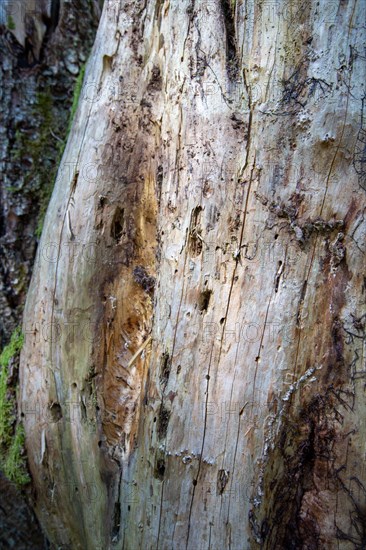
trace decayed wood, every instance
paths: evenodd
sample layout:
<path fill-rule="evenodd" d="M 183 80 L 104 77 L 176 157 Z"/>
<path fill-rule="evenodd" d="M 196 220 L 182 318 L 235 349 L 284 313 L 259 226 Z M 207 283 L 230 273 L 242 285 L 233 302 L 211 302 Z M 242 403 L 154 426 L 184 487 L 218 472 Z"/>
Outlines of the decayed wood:
<path fill-rule="evenodd" d="M 81 101 L 50 205 L 25 313 L 29 331 L 22 357 L 21 403 L 27 435 L 27 450 L 36 489 L 36 510 L 52 540 L 78 548 L 335 548 L 355 548 L 364 545 L 365 433 L 362 426 L 364 381 L 365 289 L 364 275 L 365 195 L 363 175 L 362 116 L 365 75 L 363 6 L 359 3 L 258 3 L 122 2 L 111 0 L 106 4 L 85 80 Z M 55 244 L 54 261 L 46 261 L 51 242 Z M 40 447 L 43 436 L 47 446 L 40 461 Z"/>

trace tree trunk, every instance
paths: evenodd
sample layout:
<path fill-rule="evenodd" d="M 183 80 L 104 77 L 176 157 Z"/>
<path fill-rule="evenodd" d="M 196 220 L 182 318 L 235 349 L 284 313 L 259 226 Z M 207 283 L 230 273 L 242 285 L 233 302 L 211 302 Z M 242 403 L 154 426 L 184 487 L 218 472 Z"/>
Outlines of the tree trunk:
<path fill-rule="evenodd" d="M 1 255 L 0 276 L 0 351 L 9 342 L 12 332 L 21 322 L 25 298 L 31 274 L 39 233 L 56 174 L 62 148 L 66 139 L 75 82 L 88 56 L 95 34 L 100 14 L 99 2 L 92 0 L 3 0 L 0 5 L 0 65 L 1 101 L 0 162 L 2 176 L 0 184 L 0 251 Z M 24 498 L 0 472 L 0 548 L 37 549 L 45 547 L 46 542 Z M 18 356 L 8 366 L 1 364 L 0 370 L 8 368 L 9 378 L 4 397 L 9 400 L 16 393 Z M 4 409 L 10 411 L 11 406 L 0 403 L 0 425 L 12 423 L 13 418 L 3 419 Z M 5 441 L 0 429 L 0 468 L 3 469 Z"/>
<path fill-rule="evenodd" d="M 359 420 L 364 416 L 365 266 L 365 135 L 363 115 L 366 70 L 364 9 L 360 2 L 234 2 L 214 0 L 210 3 L 111 0 L 106 3 L 85 78 L 79 106 L 49 206 L 24 316 L 25 346 L 22 353 L 20 405 L 27 435 L 27 450 L 36 493 L 35 509 L 52 542 L 76 549 L 125 549 L 362 548 L 365 544 L 365 430 Z"/>

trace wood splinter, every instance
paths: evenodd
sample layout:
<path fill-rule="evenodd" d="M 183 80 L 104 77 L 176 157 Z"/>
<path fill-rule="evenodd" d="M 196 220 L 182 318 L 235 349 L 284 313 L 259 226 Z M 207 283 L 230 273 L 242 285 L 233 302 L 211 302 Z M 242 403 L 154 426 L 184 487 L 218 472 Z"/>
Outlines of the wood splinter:
<path fill-rule="evenodd" d="M 136 352 L 128 363 L 127 368 L 131 367 L 135 362 L 136 360 L 144 350 L 150 342 L 151 342 L 152 338 L 150 335 Z"/>

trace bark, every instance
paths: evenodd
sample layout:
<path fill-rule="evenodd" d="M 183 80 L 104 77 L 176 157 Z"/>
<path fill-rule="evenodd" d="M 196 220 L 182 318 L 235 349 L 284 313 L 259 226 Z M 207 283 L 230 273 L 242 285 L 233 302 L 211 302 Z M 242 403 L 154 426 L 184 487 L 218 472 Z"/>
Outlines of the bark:
<path fill-rule="evenodd" d="M 365 72 L 363 6 L 356 2 L 226 2 L 123 2 L 112 0 L 106 3 L 85 78 L 80 105 L 61 164 L 44 227 L 24 317 L 26 343 L 22 353 L 20 405 L 27 434 L 27 450 L 36 493 L 35 510 L 51 541 L 69 548 L 177 549 L 224 548 L 362 548 L 365 544 L 365 434 L 363 423 L 365 312 L 365 170 L 363 112 Z"/>
<path fill-rule="evenodd" d="M 0 184 L 0 249 L 2 258 L 0 268 L 0 350 L 9 342 L 12 332 L 21 322 L 25 298 L 30 279 L 36 249 L 39 239 L 38 229 L 42 226 L 45 211 L 52 189 L 62 149 L 66 138 L 75 81 L 89 53 L 95 34 L 100 14 L 100 7 L 96 1 L 80 0 L 4 0 L 0 6 L 0 65 L 1 99 L 0 162 L 2 176 Z M 5 548 L 44 548 L 46 542 L 24 496 L 1 474 L 0 517 L 0 547 Z M 9 396 L 15 394 L 17 382 L 17 368 L 13 364 L 9 370 L 16 373 L 9 377 Z"/>
<path fill-rule="evenodd" d="M 87 58 L 94 39 L 100 13 L 99 5 L 96 1 L 82 0 L 5 0 L 0 7 L 0 74 L 2 93 L 2 103 L 0 145 L 2 179 L 0 190 L 1 196 L 0 223 L 0 247 L 3 260 L 0 269 L 0 344 L 1 348 L 9 341 L 11 333 L 20 321 L 44 214 L 49 200 L 66 136 L 75 80 Z"/>

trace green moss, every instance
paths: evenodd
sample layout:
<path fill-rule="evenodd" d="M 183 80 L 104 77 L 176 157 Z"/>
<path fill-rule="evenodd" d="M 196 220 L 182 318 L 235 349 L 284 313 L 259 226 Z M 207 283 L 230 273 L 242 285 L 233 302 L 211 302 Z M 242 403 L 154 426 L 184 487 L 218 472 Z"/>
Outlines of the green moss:
<path fill-rule="evenodd" d="M 8 366 L 10 359 L 16 355 L 21 349 L 23 345 L 24 341 L 24 336 L 22 333 L 20 328 L 18 327 L 13 333 L 10 340 L 9 344 L 5 347 L 0 355 L 0 366 L 5 368 Z"/>
<path fill-rule="evenodd" d="M 7 24 L 7 28 L 10 30 L 15 30 L 16 28 L 16 26 L 14 20 L 10 14 L 8 17 Z"/>
<path fill-rule="evenodd" d="M 71 129 L 72 124 L 77 108 L 82 88 L 85 72 L 86 65 L 85 63 L 82 67 L 76 80 L 74 89 L 72 106 L 71 107 L 68 125 L 67 133 L 67 137 Z"/>
<path fill-rule="evenodd" d="M 3 350 L 0 356 L 0 463 L 0 467 L 8 479 L 20 486 L 29 482 L 29 477 L 26 467 L 26 461 L 24 455 L 24 429 L 19 423 L 14 430 L 15 419 L 15 410 L 16 410 L 14 393 L 8 385 L 8 377 L 9 373 L 8 368 L 11 359 L 17 355 L 20 351 L 24 341 L 24 336 L 19 328 L 13 332 L 10 342 Z"/>
<path fill-rule="evenodd" d="M 12 429 L 15 418 L 14 413 L 14 400 L 8 397 L 8 367 L 2 367 L 0 374 L 0 448 L 6 448 L 9 444 L 11 440 L 12 433 Z"/>
<path fill-rule="evenodd" d="M 24 485 L 30 482 L 30 477 L 27 471 L 26 461 L 24 454 L 25 433 L 22 425 L 18 424 L 13 438 L 2 466 L 3 471 L 6 477 L 17 485 L 20 486 Z"/>
<path fill-rule="evenodd" d="M 45 214 L 42 215 L 44 216 L 39 216 L 37 223 L 37 225 L 35 231 L 35 236 L 38 238 L 36 239 L 40 239 L 43 230 Z"/>

